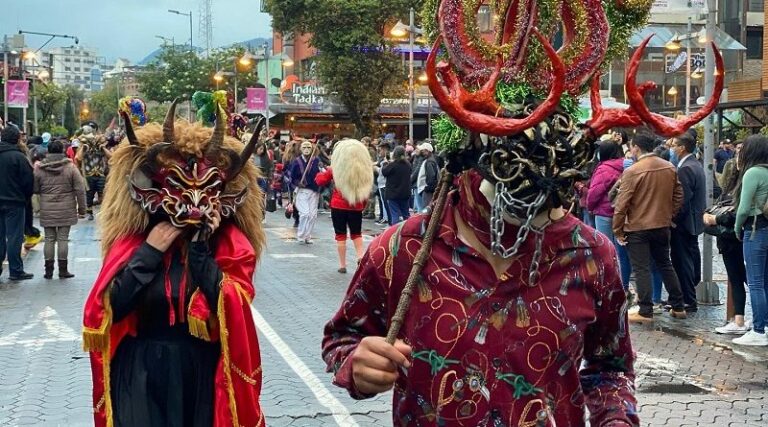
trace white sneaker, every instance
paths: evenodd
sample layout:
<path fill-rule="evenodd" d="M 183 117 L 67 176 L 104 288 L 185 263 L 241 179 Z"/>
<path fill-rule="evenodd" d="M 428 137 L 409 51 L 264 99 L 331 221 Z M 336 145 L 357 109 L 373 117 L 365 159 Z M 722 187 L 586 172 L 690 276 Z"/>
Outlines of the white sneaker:
<path fill-rule="evenodd" d="M 748 332 L 750 329 L 749 325 L 738 326 L 735 322 L 731 321 L 727 325 L 720 327 L 715 328 L 715 332 L 719 334 L 727 334 L 742 335 Z"/>
<path fill-rule="evenodd" d="M 736 338 L 731 341 L 735 344 L 749 346 L 768 346 L 768 336 L 764 333 L 759 333 L 752 330 L 743 335 L 742 337 Z"/>

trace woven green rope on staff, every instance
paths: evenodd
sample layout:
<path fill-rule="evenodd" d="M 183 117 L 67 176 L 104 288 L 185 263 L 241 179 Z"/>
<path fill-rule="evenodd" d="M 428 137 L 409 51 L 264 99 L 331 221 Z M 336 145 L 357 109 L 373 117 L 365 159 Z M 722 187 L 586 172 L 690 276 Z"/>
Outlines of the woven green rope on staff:
<path fill-rule="evenodd" d="M 515 114 L 520 111 L 530 98 L 539 99 L 544 99 L 547 95 L 536 90 L 526 83 L 507 83 L 500 81 L 496 86 L 496 99 L 504 108 Z M 559 105 L 562 110 L 572 118 L 576 119 L 579 114 L 579 103 L 577 98 L 568 94 L 563 94 L 560 99 Z"/>

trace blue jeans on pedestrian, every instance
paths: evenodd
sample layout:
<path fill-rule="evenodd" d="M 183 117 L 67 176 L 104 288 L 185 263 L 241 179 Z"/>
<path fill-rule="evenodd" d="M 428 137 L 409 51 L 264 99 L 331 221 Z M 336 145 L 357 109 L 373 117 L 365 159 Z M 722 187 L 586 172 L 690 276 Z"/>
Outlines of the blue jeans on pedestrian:
<path fill-rule="evenodd" d="M 413 188 L 412 191 L 413 202 L 414 208 L 414 212 L 418 213 L 422 211 L 424 208 L 422 198 L 420 194 L 418 194 L 417 188 Z"/>
<path fill-rule="evenodd" d="M 753 231 L 749 226 L 744 235 L 744 257 L 746 264 L 747 280 L 753 316 L 753 331 L 764 334 L 766 325 L 768 322 L 768 281 L 766 281 L 766 274 L 768 270 L 768 228 L 763 228 Z"/>
<path fill-rule="evenodd" d="M 11 277 L 20 275 L 24 273 L 21 255 L 22 245 L 24 240 L 25 208 L 23 204 L 15 205 L 9 205 L 0 205 L 0 264 L 7 254 L 9 265 L 9 272 Z"/>
<path fill-rule="evenodd" d="M 408 219 L 410 215 L 409 208 L 409 199 L 390 199 L 386 202 L 388 202 L 390 218 L 389 219 L 389 224 L 392 225 L 396 224 L 400 222 L 402 217 L 403 221 Z"/>
<path fill-rule="evenodd" d="M 608 237 L 615 247 L 618 257 L 622 283 L 625 289 L 629 289 L 630 279 L 632 269 L 627 249 L 623 246 L 619 245 L 615 238 L 612 229 L 612 217 L 608 217 L 595 215 L 594 218 L 596 229 L 603 234 Z M 662 277 L 652 258 L 651 261 L 652 293 L 654 303 L 658 303 L 661 301 L 662 283 Z"/>

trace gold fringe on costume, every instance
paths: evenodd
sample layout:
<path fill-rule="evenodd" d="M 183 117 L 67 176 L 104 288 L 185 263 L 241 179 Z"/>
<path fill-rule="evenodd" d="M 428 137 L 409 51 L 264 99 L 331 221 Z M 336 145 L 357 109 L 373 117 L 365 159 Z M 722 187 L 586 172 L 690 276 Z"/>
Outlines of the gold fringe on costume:
<path fill-rule="evenodd" d="M 140 143 L 139 147 L 131 146 L 127 139 L 122 142 L 110 160 L 110 173 L 107 180 L 99 220 L 101 226 L 102 252 L 105 254 L 117 239 L 124 236 L 145 232 L 149 222 L 149 215 L 131 198 L 128 178 L 146 159 L 146 150 L 151 146 L 164 141 L 161 124 L 151 123 L 135 131 Z M 265 242 L 265 236 L 261 225 L 262 211 L 262 193 L 257 184 L 259 174 L 258 169 L 249 161 L 238 176 L 227 184 L 227 193 L 236 193 L 247 186 L 248 192 L 245 201 L 237 210 L 234 219 L 238 226 L 248 238 L 254 249 L 258 260 Z M 183 120 L 177 120 L 175 124 L 175 144 L 180 151 L 200 156 L 205 150 L 213 132 L 213 128 L 207 128 L 198 123 L 191 124 Z M 221 148 L 229 148 L 239 152 L 243 150 L 243 144 L 235 138 L 226 136 Z M 220 161 L 227 162 L 227 157 L 222 155 Z"/>
<path fill-rule="evenodd" d="M 90 352 L 94 351 L 101 352 L 105 352 L 109 347 L 112 312 L 110 298 L 110 292 L 108 291 L 104 293 L 103 302 L 105 310 L 105 314 L 102 323 L 98 329 L 83 327 L 83 348 L 85 352 Z"/>

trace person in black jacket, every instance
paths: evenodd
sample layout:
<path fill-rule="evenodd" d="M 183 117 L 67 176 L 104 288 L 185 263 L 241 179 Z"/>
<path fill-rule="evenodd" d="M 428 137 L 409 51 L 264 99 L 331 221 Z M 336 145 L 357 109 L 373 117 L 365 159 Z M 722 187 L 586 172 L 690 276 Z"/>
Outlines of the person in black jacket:
<path fill-rule="evenodd" d="M 21 256 L 22 243 L 24 239 L 25 217 L 25 210 L 26 202 L 32 197 L 34 177 L 32 166 L 19 147 L 20 133 L 19 128 L 12 124 L 8 124 L 0 133 L 0 188 L 0 260 L 4 259 L 7 253 L 9 264 L 10 280 L 14 281 L 31 279 L 34 275 L 24 272 Z"/>
<path fill-rule="evenodd" d="M 382 168 L 382 173 L 386 178 L 386 195 L 389 208 L 389 224 L 393 225 L 398 223 L 402 220 L 406 220 L 410 217 L 409 208 L 409 200 L 411 193 L 410 179 L 411 175 L 411 166 L 406 157 L 405 147 L 399 146 L 394 149 L 392 156 L 392 161 Z"/>
<path fill-rule="evenodd" d="M 722 257 L 731 287 L 729 298 L 733 297 L 734 317 L 724 326 L 715 328 L 715 332 L 721 334 L 743 335 L 751 329 L 745 322 L 746 288 L 747 280 L 743 248 L 743 243 L 738 239 L 734 230 L 736 215 L 735 210 L 728 210 L 715 216 L 706 212 L 703 216 L 703 222 L 709 226 L 720 226 L 722 232 L 717 237 L 717 246 Z M 728 168 L 728 173 L 724 173 L 722 178 L 723 190 L 717 204 L 733 206 L 733 196 L 736 189 L 740 187 L 739 182 L 740 171 L 737 157 L 727 161 L 733 165 Z M 736 145 L 736 153 L 740 151 L 741 145 Z"/>
<path fill-rule="evenodd" d="M 696 148 L 696 141 L 690 134 L 686 133 L 673 139 L 671 149 L 679 160 L 677 165 L 678 169 L 678 177 L 683 189 L 684 197 L 682 206 L 673 221 L 676 226 L 672 228 L 671 239 L 671 259 L 682 288 L 686 312 L 697 312 L 696 287 L 701 280 L 701 256 L 697 238 L 704 230 L 703 216 L 706 206 L 705 174 L 702 166 L 693 154 Z"/>

